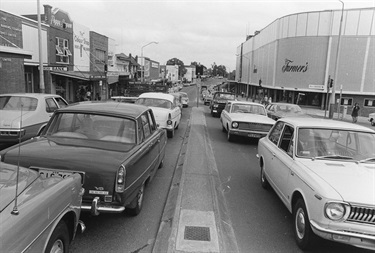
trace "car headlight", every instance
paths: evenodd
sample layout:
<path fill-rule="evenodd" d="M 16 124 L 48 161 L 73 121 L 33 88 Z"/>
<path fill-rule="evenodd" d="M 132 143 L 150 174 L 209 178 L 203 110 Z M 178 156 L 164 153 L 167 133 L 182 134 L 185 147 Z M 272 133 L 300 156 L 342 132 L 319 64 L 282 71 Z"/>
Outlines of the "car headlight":
<path fill-rule="evenodd" d="M 329 202 L 331 203 L 327 203 L 325 207 L 325 214 L 327 218 L 331 220 L 336 221 L 343 219 L 346 213 L 346 208 L 345 204 L 337 202 Z"/>
<path fill-rule="evenodd" d="M 238 125 L 240 125 L 236 122 L 232 122 L 231 126 L 232 124 L 232 128 L 238 128 Z"/>

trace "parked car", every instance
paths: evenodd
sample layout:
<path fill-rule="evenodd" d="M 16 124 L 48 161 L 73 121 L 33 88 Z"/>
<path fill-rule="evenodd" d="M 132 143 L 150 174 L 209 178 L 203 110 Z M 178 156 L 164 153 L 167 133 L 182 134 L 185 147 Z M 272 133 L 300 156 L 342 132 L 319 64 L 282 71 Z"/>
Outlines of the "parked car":
<path fill-rule="evenodd" d="M 56 109 L 66 107 L 68 104 L 61 96 L 52 94 L 30 93 L 10 93 L 8 94 L 0 94 L 0 149 L 2 149 L 13 145 L 36 136 L 41 132 Z"/>
<path fill-rule="evenodd" d="M 373 127 L 374 125 L 375 127 L 375 113 L 370 113 L 369 116 L 369 121 Z"/>
<path fill-rule="evenodd" d="M 145 93 L 142 93 L 138 98 L 135 103 L 140 105 L 144 105 L 150 107 L 153 111 L 155 116 L 156 122 L 160 127 L 166 129 L 168 138 L 173 138 L 175 131 L 178 127 L 180 123 L 181 117 L 181 109 L 178 105 L 177 98 L 172 95 L 168 94 L 160 93 L 149 92 Z"/>
<path fill-rule="evenodd" d="M 220 115 L 226 104 L 228 100 L 235 100 L 235 94 L 234 94 L 230 92 L 221 92 L 217 91 L 219 92 L 215 92 L 210 105 L 211 115 L 214 117 L 220 117 Z"/>
<path fill-rule="evenodd" d="M 268 117 L 273 118 L 271 119 L 277 120 L 284 117 L 311 117 L 303 111 L 302 110 L 299 106 L 295 104 L 285 103 L 270 103 L 267 108 L 267 113 Z"/>
<path fill-rule="evenodd" d="M 228 101 L 224 109 L 221 114 L 220 119 L 222 126 L 222 130 L 227 133 L 227 137 L 228 141 L 232 141 L 234 136 L 238 136 L 254 138 L 260 138 L 265 136 L 269 131 L 273 125 L 274 125 L 275 121 L 267 117 L 266 111 L 263 105 L 257 103 L 241 101 Z"/>
<path fill-rule="evenodd" d="M 118 96 L 112 96 L 110 99 L 110 100 L 120 102 L 131 103 L 135 103 L 135 102 L 138 97 L 134 97 Z"/>
<path fill-rule="evenodd" d="M 210 104 L 212 101 L 213 100 L 214 92 L 208 92 L 204 97 L 203 99 L 204 105 L 210 105 Z"/>
<path fill-rule="evenodd" d="M 189 98 L 186 92 L 178 92 L 181 94 L 182 98 L 182 103 L 183 107 L 188 107 L 189 102 Z"/>
<path fill-rule="evenodd" d="M 178 92 L 174 93 L 168 93 L 176 97 L 177 99 L 177 104 L 180 108 L 181 109 L 183 108 L 182 97 L 182 95 Z"/>
<path fill-rule="evenodd" d="M 330 240 L 355 246 L 374 250 L 375 246 L 375 179 L 375 131 L 366 127 L 350 123 L 325 119 L 309 118 L 291 118 L 278 119 L 268 135 L 260 140 L 258 144 L 258 156 L 259 160 L 261 185 L 265 188 L 272 187 L 293 216 L 293 224 L 296 243 L 302 250 L 314 245 L 315 237 L 317 236 Z"/>
<path fill-rule="evenodd" d="M 52 171 L 46 169 L 40 170 L 26 168 L 0 162 L 0 194 L 1 198 L 0 205 L 0 252 L 69 252 L 69 247 L 71 242 L 75 237 L 78 227 L 83 232 L 85 228 L 84 224 L 79 220 L 81 211 L 80 207 L 84 191 L 82 184 L 84 177 L 84 173 L 73 173 L 73 171 L 67 173 L 65 178 L 60 177 Z"/>
<path fill-rule="evenodd" d="M 86 173 L 84 187 L 86 191 L 81 205 L 82 211 L 90 211 L 94 216 L 102 212 L 113 213 L 121 213 L 126 209 L 129 214 L 136 215 L 141 211 L 145 185 L 153 178 L 158 168 L 162 166 L 164 157 L 167 137 L 164 129 L 158 128 L 151 108 L 139 105 L 114 102 L 88 101 L 57 110 L 40 136 L 24 142 L 17 146 L 10 147 L 0 152 L 2 162 L 17 164 L 18 160 L 21 166 L 37 168 L 50 168 L 61 171 L 60 175 L 65 175 L 65 171 L 82 171 Z M 22 155 L 18 159 L 18 151 Z"/>

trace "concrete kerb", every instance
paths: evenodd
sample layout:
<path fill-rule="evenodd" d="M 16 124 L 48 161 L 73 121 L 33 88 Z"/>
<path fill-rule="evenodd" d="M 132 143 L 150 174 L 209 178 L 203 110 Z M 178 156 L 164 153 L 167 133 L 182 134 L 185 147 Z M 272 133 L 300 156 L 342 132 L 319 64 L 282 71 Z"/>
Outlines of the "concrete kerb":
<path fill-rule="evenodd" d="M 238 252 L 238 248 L 225 200 L 223 188 L 216 165 L 211 144 L 208 137 L 208 133 L 202 108 L 193 108 L 190 123 L 190 132 L 188 136 L 188 143 L 185 158 L 183 162 L 182 174 L 179 186 L 176 202 L 176 207 L 172 219 L 171 214 L 163 216 L 160 228 L 152 252 Z M 185 238 L 184 230 L 188 227 L 198 228 L 200 227 L 209 228 L 211 239 L 205 242 L 197 241 Z M 209 222 L 211 216 L 213 223 Z M 171 220 L 173 224 L 168 224 Z"/>

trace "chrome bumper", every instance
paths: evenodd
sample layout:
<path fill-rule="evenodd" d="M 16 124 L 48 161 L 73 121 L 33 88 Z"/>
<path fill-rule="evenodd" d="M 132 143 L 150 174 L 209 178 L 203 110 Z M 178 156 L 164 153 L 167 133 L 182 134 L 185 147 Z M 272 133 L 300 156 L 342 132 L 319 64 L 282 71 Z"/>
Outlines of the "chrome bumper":
<path fill-rule="evenodd" d="M 325 239 L 338 242 L 347 244 L 362 248 L 375 250 L 375 235 L 348 231 L 341 231 L 333 230 L 325 228 L 322 227 L 315 222 L 311 220 L 310 221 L 310 222 L 313 232 L 317 235 Z"/>
<path fill-rule="evenodd" d="M 90 205 L 84 203 L 83 202 L 81 206 L 81 210 L 86 211 L 90 211 L 92 215 L 96 216 L 100 214 L 101 212 L 106 213 L 122 213 L 125 209 L 125 207 L 123 206 L 110 206 L 106 205 L 104 206 L 100 205 L 100 202 L 99 197 L 95 197 Z"/>

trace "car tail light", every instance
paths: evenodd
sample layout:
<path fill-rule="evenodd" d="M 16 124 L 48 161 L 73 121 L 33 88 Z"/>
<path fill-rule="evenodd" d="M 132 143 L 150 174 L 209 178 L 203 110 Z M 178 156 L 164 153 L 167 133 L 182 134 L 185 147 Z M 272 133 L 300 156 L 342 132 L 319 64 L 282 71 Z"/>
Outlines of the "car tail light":
<path fill-rule="evenodd" d="M 116 180 L 116 192 L 124 192 L 125 188 L 125 183 L 126 171 L 126 167 L 125 169 L 124 165 L 121 165 L 117 173 Z"/>
<path fill-rule="evenodd" d="M 169 112 L 168 117 L 167 124 L 170 125 L 172 125 L 172 121 L 171 118 L 172 118 L 170 113 Z"/>

